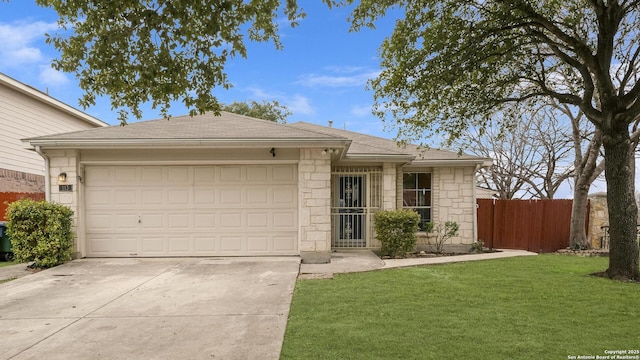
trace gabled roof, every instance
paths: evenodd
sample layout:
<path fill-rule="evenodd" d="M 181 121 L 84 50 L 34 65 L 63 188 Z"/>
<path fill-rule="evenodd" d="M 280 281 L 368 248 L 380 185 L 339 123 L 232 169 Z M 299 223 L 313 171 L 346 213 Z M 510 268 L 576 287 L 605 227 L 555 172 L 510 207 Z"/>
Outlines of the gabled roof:
<path fill-rule="evenodd" d="M 75 108 L 68 105 L 36 89 L 10 77 L 0 72 L 0 84 L 8 87 L 16 91 L 26 95 L 36 100 L 58 109 L 81 120 L 93 125 L 103 127 L 110 125 Z"/>
<path fill-rule="evenodd" d="M 32 146 L 68 147 L 131 146 L 238 146 L 244 147 L 259 146 L 273 146 L 277 143 L 280 147 L 314 143 L 319 146 L 330 146 L 344 148 L 348 147 L 350 141 L 343 137 L 315 132 L 273 122 L 221 111 L 220 115 L 209 113 L 192 117 L 188 116 L 183 116 L 132 123 L 125 126 L 113 126 L 39 137 L 25 140 L 30 142 Z"/>
<path fill-rule="evenodd" d="M 446 162 L 475 163 L 488 166 L 492 159 L 483 158 L 451 151 L 432 148 L 421 148 L 420 146 L 411 144 L 405 146 L 401 146 L 396 142 L 392 140 L 380 137 L 329 127 L 303 122 L 291 124 L 291 126 L 328 135 L 349 138 L 352 142 L 347 153 L 347 158 L 358 159 L 372 158 L 383 155 L 404 156 L 411 159 L 412 163 L 418 165 L 434 165 Z"/>

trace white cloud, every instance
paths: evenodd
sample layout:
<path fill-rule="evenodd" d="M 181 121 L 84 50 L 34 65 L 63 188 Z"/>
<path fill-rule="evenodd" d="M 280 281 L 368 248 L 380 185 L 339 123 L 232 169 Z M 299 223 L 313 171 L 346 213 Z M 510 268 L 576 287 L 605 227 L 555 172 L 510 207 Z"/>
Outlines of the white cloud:
<path fill-rule="evenodd" d="M 39 21 L 31 23 L 24 22 L 0 23 L 0 39 L 2 39 L 2 45 L 0 48 L 0 64 L 13 67 L 46 61 L 40 50 L 33 44 L 37 41 L 43 39 L 46 32 L 57 29 L 56 23 L 48 23 Z"/>
<path fill-rule="evenodd" d="M 42 65 L 40 68 L 39 81 L 45 85 L 53 87 L 64 85 L 68 83 L 68 79 L 65 74 L 54 69 L 46 65 Z"/>
<path fill-rule="evenodd" d="M 301 95 L 296 94 L 291 98 L 287 99 L 283 99 L 284 105 L 288 107 L 291 112 L 295 115 L 311 115 L 315 114 L 315 108 L 311 105 L 311 101 L 307 98 Z"/>
<path fill-rule="evenodd" d="M 324 68 L 330 73 L 328 74 L 316 74 L 314 73 L 301 75 L 295 83 L 310 87 L 360 87 L 365 85 L 368 80 L 377 77 L 381 72 L 361 67 L 339 66 L 333 66 Z"/>

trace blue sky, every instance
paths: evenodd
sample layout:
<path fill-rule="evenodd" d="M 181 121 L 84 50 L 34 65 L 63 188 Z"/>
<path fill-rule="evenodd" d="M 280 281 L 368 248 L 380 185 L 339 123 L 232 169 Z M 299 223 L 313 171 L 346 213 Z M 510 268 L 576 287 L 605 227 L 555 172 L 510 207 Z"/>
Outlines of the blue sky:
<path fill-rule="evenodd" d="M 303 1 L 307 15 L 295 29 L 283 21 L 280 27 L 284 50 L 278 50 L 270 43 L 248 43 L 248 59 L 237 58 L 228 62 L 226 70 L 234 87 L 229 90 L 219 89 L 213 90 L 219 100 L 226 103 L 251 100 L 276 100 L 289 108 L 293 115 L 289 118 L 290 122 L 303 121 L 326 125 L 329 119 L 334 120 L 334 126 L 385 137 L 394 137 L 392 132 L 383 132 L 382 122 L 371 114 L 373 99 L 372 92 L 365 90 L 366 81 L 379 73 L 379 63 L 377 58 L 378 48 L 384 38 L 391 33 L 395 19 L 390 16 L 378 22 L 376 30 L 364 29 L 357 33 L 350 33 L 347 20 L 350 10 L 342 8 L 330 10 L 319 1 Z M 0 71 L 20 81 L 43 91 L 48 91 L 50 95 L 68 104 L 79 108 L 78 99 L 81 94 L 73 74 L 58 73 L 50 67 L 50 61 L 58 55 L 54 48 L 45 43 L 44 33 L 56 30 L 57 14 L 52 10 L 37 6 L 33 0 L 13 0 L 9 2 L 0 2 L 0 37 L 4 44 L 0 49 Z M 97 105 L 83 111 L 111 124 L 118 124 L 117 117 L 106 98 L 98 101 Z M 160 116 L 158 112 L 146 106 L 142 119 L 154 119 Z M 182 115 L 188 113 L 184 107 L 177 103 L 171 109 L 172 115 Z"/>

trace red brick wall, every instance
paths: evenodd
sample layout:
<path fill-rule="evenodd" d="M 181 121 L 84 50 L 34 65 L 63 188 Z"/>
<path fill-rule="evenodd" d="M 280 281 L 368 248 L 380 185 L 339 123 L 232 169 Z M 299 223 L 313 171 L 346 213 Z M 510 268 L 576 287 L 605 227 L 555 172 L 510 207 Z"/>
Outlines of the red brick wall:
<path fill-rule="evenodd" d="M 45 190 L 44 176 L 40 175 L 26 173 L 10 170 L 0 168 L 0 192 L 36 193 L 43 193 Z"/>

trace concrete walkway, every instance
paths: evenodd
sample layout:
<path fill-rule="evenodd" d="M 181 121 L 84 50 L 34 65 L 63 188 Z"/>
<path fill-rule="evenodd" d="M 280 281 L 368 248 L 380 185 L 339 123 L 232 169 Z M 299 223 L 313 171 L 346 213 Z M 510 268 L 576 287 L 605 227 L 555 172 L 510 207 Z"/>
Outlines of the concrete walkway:
<path fill-rule="evenodd" d="M 440 264 L 505 258 L 521 256 L 533 256 L 538 254 L 532 252 L 521 250 L 511 250 L 505 249 L 498 252 L 478 254 L 471 254 L 451 256 L 440 256 L 400 259 L 390 259 L 382 260 L 370 250 L 349 250 L 336 252 L 332 254 L 332 261 L 328 264 L 301 264 L 300 273 L 299 278 L 305 279 L 322 278 L 331 278 L 334 273 L 344 273 L 370 271 L 384 269 Z"/>

